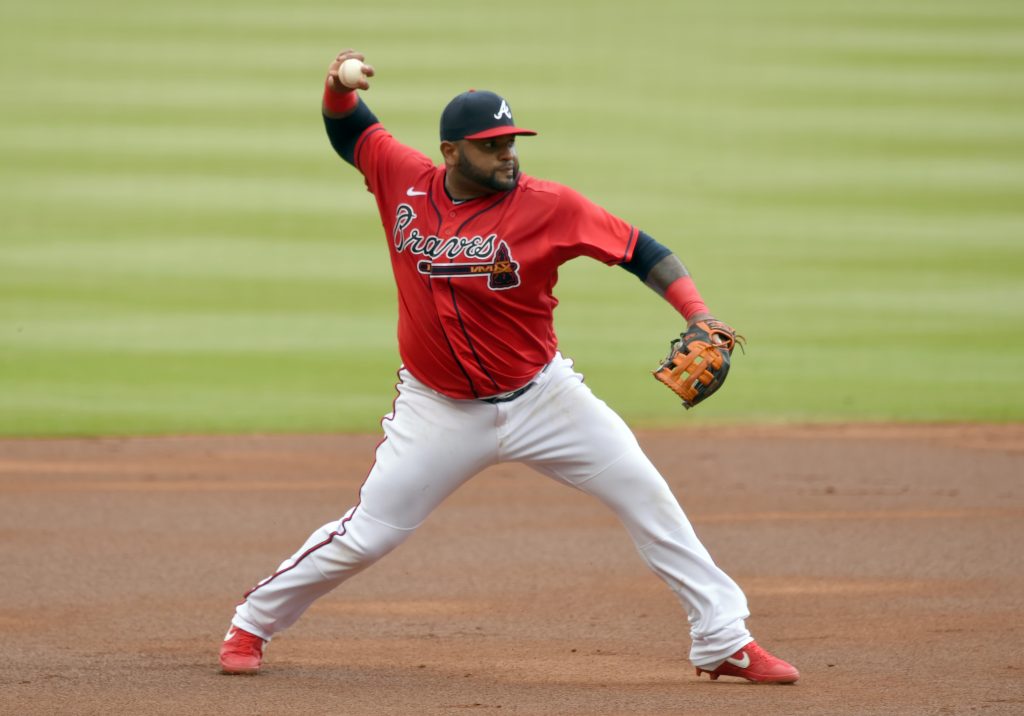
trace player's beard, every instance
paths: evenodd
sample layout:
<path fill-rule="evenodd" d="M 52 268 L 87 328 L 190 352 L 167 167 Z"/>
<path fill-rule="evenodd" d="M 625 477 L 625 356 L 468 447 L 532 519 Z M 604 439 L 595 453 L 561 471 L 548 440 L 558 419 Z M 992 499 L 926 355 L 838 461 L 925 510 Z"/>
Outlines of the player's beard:
<path fill-rule="evenodd" d="M 510 179 L 499 176 L 499 169 L 488 173 L 481 170 L 469 161 L 465 154 L 459 154 L 458 171 L 467 179 L 472 181 L 483 187 L 495 192 L 509 191 L 517 185 L 520 176 L 518 161 L 513 161 L 513 173 Z"/>

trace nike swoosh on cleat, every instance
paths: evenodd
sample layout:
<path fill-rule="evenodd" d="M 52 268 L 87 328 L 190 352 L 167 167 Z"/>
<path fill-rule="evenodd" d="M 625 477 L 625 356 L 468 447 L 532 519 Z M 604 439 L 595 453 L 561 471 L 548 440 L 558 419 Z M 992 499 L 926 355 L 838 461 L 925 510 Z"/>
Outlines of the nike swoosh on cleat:
<path fill-rule="evenodd" d="M 748 668 L 751 662 L 749 655 L 744 650 L 742 659 L 727 658 L 726 661 L 731 664 L 739 668 Z"/>
<path fill-rule="evenodd" d="M 234 636 L 238 629 L 232 626 L 228 631 L 224 638 L 224 641 L 228 641 Z"/>
<path fill-rule="evenodd" d="M 424 196 L 428 193 L 424 191 L 419 191 L 410 186 L 406 192 L 407 196 L 413 197 L 414 196 Z"/>

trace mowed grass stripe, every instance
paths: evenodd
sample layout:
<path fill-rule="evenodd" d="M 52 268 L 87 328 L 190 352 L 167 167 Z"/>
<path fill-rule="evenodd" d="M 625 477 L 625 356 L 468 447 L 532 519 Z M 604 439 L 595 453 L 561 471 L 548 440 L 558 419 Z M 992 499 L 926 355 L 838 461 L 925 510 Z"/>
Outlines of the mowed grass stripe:
<path fill-rule="evenodd" d="M 48 202 L 59 201 L 71 209 L 76 202 L 94 208 L 105 205 L 112 211 L 130 203 L 132 210 L 151 208 L 177 209 L 192 212 L 210 209 L 217 210 L 231 209 L 240 212 L 250 208 L 277 211 L 300 210 L 320 213 L 332 207 L 336 211 L 345 209 L 346 201 L 351 206 L 365 206 L 365 198 L 349 193 L 343 193 L 329 183 L 295 178 L 284 179 L 264 176 L 212 176 L 206 173 L 184 174 L 176 176 L 151 169 L 140 169 L 134 172 L 71 171 L 24 180 L 8 194 L 25 202 L 45 194 Z"/>
<path fill-rule="evenodd" d="M 280 128 L 256 127 L 182 126 L 168 123 L 161 127 L 142 127 L 135 125 L 93 125 L 75 128 L 69 132 L 65 122 L 59 121 L 15 128 L 0 138 L 0 149 L 9 157 L 42 159 L 48 163 L 53 158 L 66 157 L 71 163 L 85 157 L 99 156 L 110 162 L 134 161 L 137 166 L 140 154 L 163 163 L 202 160 L 205 165 L 216 160 L 229 163 L 262 162 L 264 169 L 269 161 L 286 169 L 299 166 L 307 167 L 325 163 L 322 153 L 328 139 L 302 131 L 305 124 L 284 131 Z"/>
<path fill-rule="evenodd" d="M 395 374 L 368 382 L 363 391 L 352 391 L 345 378 L 354 374 L 365 375 L 374 364 L 395 361 L 393 353 L 364 351 L 358 357 L 350 352 L 273 352 L 254 354 L 224 351 L 216 355 L 196 355 L 189 352 L 165 352 L 135 355 L 127 362 L 119 352 L 80 352 L 70 349 L 58 358 L 51 353 L 30 354 L 34 359 L 24 376 L 25 390 L 0 393 L 0 433 L 11 435 L 67 434 L 128 434 L 222 432 L 322 431 L 327 424 L 336 430 L 366 429 L 366 414 L 381 416 L 388 406 L 381 403 L 381 394 L 391 393 Z M 203 411 L 204 420 L 197 425 L 196 411 Z M 276 376 L 272 383 L 261 380 L 268 375 Z M 91 377 L 85 384 L 80 378 L 83 372 Z M 208 410 L 209 402 L 217 402 L 216 410 Z"/>
<path fill-rule="evenodd" d="M 226 241 L 222 235 L 198 236 L 181 236 L 172 242 L 139 237 L 138 242 L 93 238 L 88 241 L 58 240 L 14 248 L 5 254 L 5 263 L 15 270 L 8 278 L 12 281 L 33 280 L 32 275 L 50 269 L 65 277 L 100 275 L 108 279 L 122 279 L 134 276 L 149 280 L 157 276 L 244 280 L 249 279 L 320 281 L 333 285 L 358 281 L 366 277 L 368 264 L 376 266 L 387 261 L 387 252 L 381 241 L 363 242 L 329 242 L 313 241 L 306 237 L 287 242 L 262 238 Z M 103 257 L 96 265 L 90 265 L 89 257 Z"/>
<path fill-rule="evenodd" d="M 395 338 L 387 320 L 392 318 L 389 311 L 362 306 L 350 316 L 338 316 L 336 311 L 304 309 L 300 312 L 249 312 L 216 314 L 204 313 L 155 314 L 149 310 L 123 315 L 115 323 L 103 316 L 39 319 L 19 337 L 20 349 L 29 351 L 66 346 L 82 353 L 121 351 L 125 355 L 180 352 L 191 356 L 235 351 L 253 354 L 293 351 L 334 354 L 349 349 L 351 336 L 358 334 L 362 348 L 390 350 Z"/>

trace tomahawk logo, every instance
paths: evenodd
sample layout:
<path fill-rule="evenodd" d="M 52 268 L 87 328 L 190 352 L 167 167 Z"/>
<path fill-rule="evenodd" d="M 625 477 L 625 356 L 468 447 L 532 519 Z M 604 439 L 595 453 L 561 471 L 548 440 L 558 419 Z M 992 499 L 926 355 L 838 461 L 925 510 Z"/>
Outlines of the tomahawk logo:
<path fill-rule="evenodd" d="M 513 260 L 507 242 L 500 241 L 491 261 L 487 262 L 477 262 L 438 264 L 427 261 L 419 261 L 417 267 L 420 273 L 428 275 L 432 278 L 454 278 L 487 277 L 488 281 L 488 288 L 495 291 L 513 288 L 521 284 L 518 272 L 519 264 Z"/>
<path fill-rule="evenodd" d="M 508 118 L 511 122 L 513 120 L 510 109 L 505 100 L 502 100 L 501 105 L 497 113 L 493 115 L 496 120 L 500 120 L 504 116 Z"/>

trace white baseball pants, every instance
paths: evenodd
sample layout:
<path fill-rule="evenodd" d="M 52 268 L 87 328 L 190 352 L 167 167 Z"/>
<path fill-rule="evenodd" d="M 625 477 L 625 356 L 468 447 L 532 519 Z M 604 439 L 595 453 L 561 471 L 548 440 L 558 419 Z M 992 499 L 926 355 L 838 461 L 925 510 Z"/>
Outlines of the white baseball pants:
<path fill-rule="evenodd" d="M 446 497 L 484 468 L 500 462 L 521 462 L 554 479 L 599 499 L 618 515 L 646 563 L 678 595 L 687 612 L 692 640 L 690 659 L 697 666 L 716 665 L 752 640 L 743 622 L 749 615 L 743 592 L 713 561 L 663 478 L 642 451 L 634 435 L 618 415 L 590 391 L 568 361 L 558 354 L 523 395 L 510 402 L 493 404 L 477 400 L 455 400 L 436 393 L 402 368 L 393 412 L 382 421 L 385 438 L 376 450 L 376 461 L 360 491 L 360 501 L 339 520 L 322 526 L 272 575 L 260 582 L 237 608 L 233 624 L 267 640 L 294 623 L 314 601 L 387 554 L 409 536 Z"/>

